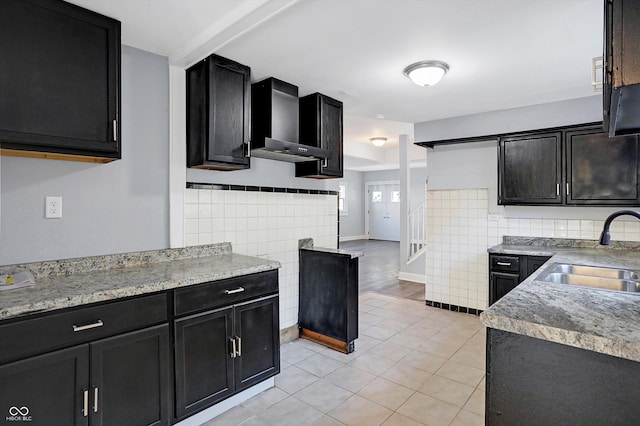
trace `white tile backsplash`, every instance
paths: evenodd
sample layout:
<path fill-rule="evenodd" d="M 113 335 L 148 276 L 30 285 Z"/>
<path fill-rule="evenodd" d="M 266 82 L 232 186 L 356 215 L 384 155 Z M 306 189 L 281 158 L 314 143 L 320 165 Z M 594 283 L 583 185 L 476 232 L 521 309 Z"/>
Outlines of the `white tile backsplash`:
<path fill-rule="evenodd" d="M 266 258 L 279 261 L 282 266 L 279 270 L 280 300 L 280 328 L 286 328 L 296 324 L 298 316 L 298 238 L 313 238 L 316 246 L 331 248 L 337 248 L 338 234 L 337 195 L 315 194 L 302 194 L 227 190 L 187 189 L 185 191 L 185 244 L 188 246 L 221 242 L 230 242 L 234 253 Z"/>
<path fill-rule="evenodd" d="M 594 220 L 539 218 L 509 218 L 499 214 L 488 214 L 488 189 L 455 189 L 453 190 L 427 190 L 427 241 L 426 300 L 483 310 L 487 308 L 488 298 L 488 261 L 487 248 L 502 243 L 503 235 L 517 236 L 598 240 L 604 221 Z M 613 240 L 624 241 L 640 241 L 640 221 L 624 221 L 621 217 L 619 221 L 613 222 L 610 229 Z"/>

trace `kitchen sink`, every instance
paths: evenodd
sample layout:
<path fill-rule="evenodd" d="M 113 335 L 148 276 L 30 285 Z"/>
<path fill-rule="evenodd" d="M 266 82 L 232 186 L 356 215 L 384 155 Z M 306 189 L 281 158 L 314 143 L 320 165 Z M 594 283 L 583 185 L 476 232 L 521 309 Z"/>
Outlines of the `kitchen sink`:
<path fill-rule="evenodd" d="M 552 264 L 541 273 L 539 280 L 548 282 L 595 288 L 606 290 L 640 293 L 640 272 L 623 269 L 598 267 L 568 264 Z"/>

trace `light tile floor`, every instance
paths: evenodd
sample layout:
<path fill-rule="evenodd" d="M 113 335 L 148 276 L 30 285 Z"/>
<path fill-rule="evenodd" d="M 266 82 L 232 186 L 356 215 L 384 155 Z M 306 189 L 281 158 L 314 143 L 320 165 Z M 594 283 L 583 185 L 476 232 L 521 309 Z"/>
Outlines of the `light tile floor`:
<path fill-rule="evenodd" d="M 387 426 L 414 425 L 483 425 L 485 392 L 485 329 L 478 317 L 425 306 L 422 302 L 373 293 L 365 293 L 360 296 L 360 327 L 354 353 L 346 355 L 301 339 L 281 345 L 281 372 L 275 379 L 276 386 L 206 423 L 206 426 L 257 425 L 383 425 Z"/>

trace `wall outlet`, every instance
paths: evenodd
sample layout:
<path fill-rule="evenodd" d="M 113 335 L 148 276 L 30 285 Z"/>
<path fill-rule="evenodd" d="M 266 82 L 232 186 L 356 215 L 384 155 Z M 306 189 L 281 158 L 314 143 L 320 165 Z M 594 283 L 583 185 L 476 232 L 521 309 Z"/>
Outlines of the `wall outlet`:
<path fill-rule="evenodd" d="M 45 201 L 45 218 L 62 218 L 62 196 L 46 196 Z"/>

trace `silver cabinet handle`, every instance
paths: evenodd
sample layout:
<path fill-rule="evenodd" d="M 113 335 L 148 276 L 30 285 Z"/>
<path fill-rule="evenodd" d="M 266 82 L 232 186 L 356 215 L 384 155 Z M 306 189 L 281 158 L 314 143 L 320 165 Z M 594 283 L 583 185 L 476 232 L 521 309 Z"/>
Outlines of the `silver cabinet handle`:
<path fill-rule="evenodd" d="M 328 166 L 328 158 L 324 158 L 322 162 L 322 166 L 320 167 L 324 168 L 327 168 Z"/>
<path fill-rule="evenodd" d="M 569 196 L 570 194 L 570 184 L 568 183 L 566 183 L 566 195 Z"/>
<path fill-rule="evenodd" d="M 237 337 L 237 356 L 241 356 L 241 337 Z"/>
<path fill-rule="evenodd" d="M 235 338 L 230 338 L 232 348 L 231 353 L 231 358 L 235 358 L 236 356 L 236 342 Z"/>
<path fill-rule="evenodd" d="M 99 392 L 98 387 L 95 387 L 94 390 L 94 404 L 93 409 L 94 413 L 97 413 L 98 411 L 98 398 Z"/>
<path fill-rule="evenodd" d="M 84 390 L 83 395 L 83 416 L 86 417 L 87 417 L 89 413 L 88 402 L 89 396 L 89 392 L 88 390 Z"/>
<path fill-rule="evenodd" d="M 117 142 L 117 120 L 114 119 L 113 122 L 113 138 L 114 142 Z"/>
<path fill-rule="evenodd" d="M 231 290 L 226 289 L 225 288 L 224 293 L 228 295 L 233 294 L 244 292 L 246 290 L 242 287 L 238 287 L 238 288 Z"/>
<path fill-rule="evenodd" d="M 511 266 L 511 263 L 503 262 L 497 262 L 496 261 L 497 265 L 504 266 Z"/>
<path fill-rule="evenodd" d="M 79 326 L 73 325 L 72 327 L 74 332 L 78 332 L 81 331 L 95 328 L 103 326 L 105 324 L 101 321 L 103 320 L 98 320 L 98 321 L 94 323 L 81 326 Z"/>
<path fill-rule="evenodd" d="M 247 148 L 247 152 L 245 156 L 246 157 L 251 157 L 251 142 L 249 139 L 245 144 Z"/>
<path fill-rule="evenodd" d="M 560 194 L 560 185 L 559 182 L 556 186 L 557 193 L 556 194 L 558 197 Z"/>

